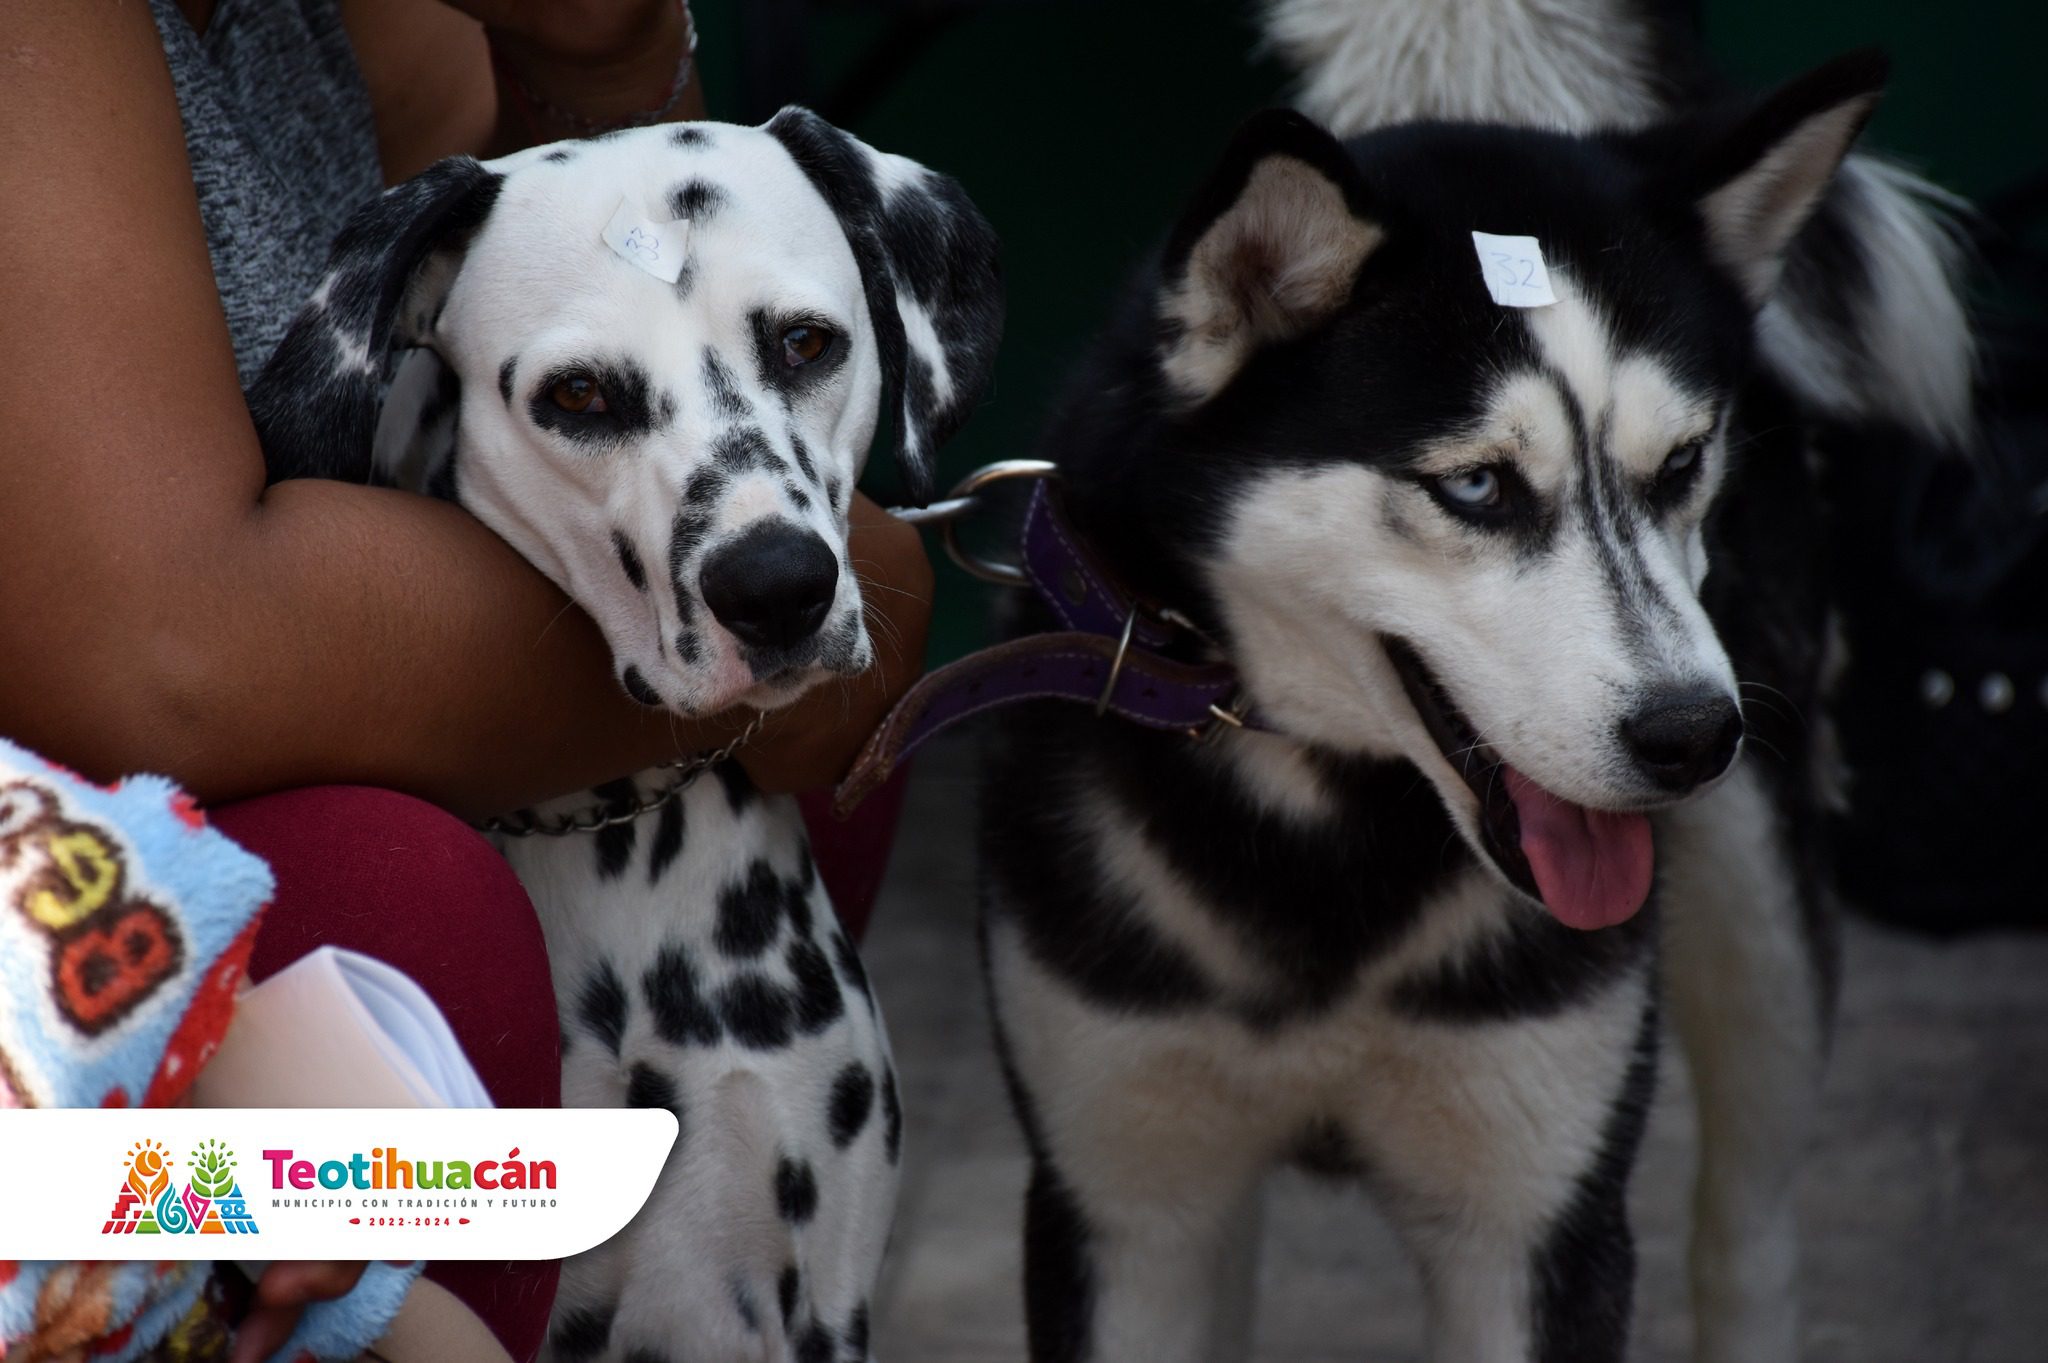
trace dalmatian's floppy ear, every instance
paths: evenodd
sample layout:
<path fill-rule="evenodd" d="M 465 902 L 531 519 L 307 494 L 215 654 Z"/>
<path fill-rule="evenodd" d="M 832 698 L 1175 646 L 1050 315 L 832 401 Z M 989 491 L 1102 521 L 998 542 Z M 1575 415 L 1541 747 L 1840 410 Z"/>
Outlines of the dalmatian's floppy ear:
<path fill-rule="evenodd" d="M 264 448 L 270 479 L 313 476 L 365 481 L 369 475 L 386 355 L 392 346 L 423 343 L 458 268 L 460 247 L 489 214 L 503 179 L 466 156 L 443 160 L 356 210 L 330 248 L 327 273 L 246 394 Z"/>
<path fill-rule="evenodd" d="M 996 234 L 955 181 L 903 158 L 877 152 L 803 108 L 791 106 L 778 113 L 765 129 L 780 141 L 835 211 L 855 255 L 881 354 L 884 410 L 893 414 L 897 428 L 897 455 L 910 501 L 922 505 L 932 498 L 936 449 L 962 425 L 988 386 L 1000 337 L 1004 308 Z"/>

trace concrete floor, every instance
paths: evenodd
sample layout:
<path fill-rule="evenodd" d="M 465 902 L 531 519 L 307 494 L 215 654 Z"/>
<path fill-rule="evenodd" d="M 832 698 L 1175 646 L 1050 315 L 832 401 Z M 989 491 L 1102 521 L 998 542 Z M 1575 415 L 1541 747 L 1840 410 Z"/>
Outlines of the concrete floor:
<path fill-rule="evenodd" d="M 1821 1130 L 1801 1186 L 1808 1363 L 2048 1363 L 2048 937 L 1992 936 L 1941 946 L 1854 923 L 1848 935 L 1843 1008 Z M 1024 1358 L 1018 1225 L 1026 1166 L 990 1048 L 975 947 L 969 753 L 954 745 L 921 757 L 900 846 L 864 953 L 888 1015 L 907 1109 L 906 1174 L 896 1236 L 877 1314 L 876 1354 L 887 1363 L 1010 1363 Z M 1268 1197 L 1257 1349 L 1260 1363 L 1407 1363 L 1420 1357 L 1421 1318 L 1415 1274 L 1365 1200 L 1289 1174 L 1276 1178 Z M 1684 1360 L 1689 1332 L 1682 1263 L 1693 1144 L 1681 1065 L 1670 1063 L 1633 1188 L 1641 1266 L 1634 1359 L 1651 1363 Z"/>

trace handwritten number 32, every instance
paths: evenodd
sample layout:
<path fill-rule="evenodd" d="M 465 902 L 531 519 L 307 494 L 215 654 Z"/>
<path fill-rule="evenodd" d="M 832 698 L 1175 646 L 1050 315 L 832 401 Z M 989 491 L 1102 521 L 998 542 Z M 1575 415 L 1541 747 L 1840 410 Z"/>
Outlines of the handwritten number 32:
<path fill-rule="evenodd" d="M 1504 284 L 1510 287 L 1533 287 L 1533 277 L 1537 264 L 1534 260 L 1512 256 L 1501 252 L 1492 252 L 1492 258 L 1499 264 L 1499 273 Z"/>

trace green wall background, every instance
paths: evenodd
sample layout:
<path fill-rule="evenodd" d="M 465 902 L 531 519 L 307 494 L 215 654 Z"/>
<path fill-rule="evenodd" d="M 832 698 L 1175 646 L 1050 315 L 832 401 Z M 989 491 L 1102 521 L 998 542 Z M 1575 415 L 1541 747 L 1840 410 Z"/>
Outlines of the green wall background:
<path fill-rule="evenodd" d="M 993 395 L 943 457 L 940 486 L 983 462 L 1030 454 L 1042 417 L 1126 269 L 1160 231 L 1244 114 L 1285 99 L 1286 74 L 1256 54 L 1252 4 L 1201 0 L 995 0 L 949 26 L 850 128 L 876 146 L 915 158 L 958 177 L 1003 235 L 1010 316 Z M 2041 53 L 2048 44 L 2048 6 L 2025 0 L 1704 0 L 1708 40 L 1724 71 L 1744 84 L 1760 88 L 1856 45 L 1882 43 L 1894 57 L 1894 82 L 1868 140 L 1963 195 L 1983 198 L 2048 168 L 2048 86 L 2041 75 Z M 881 6 L 824 6 L 811 31 L 811 72 L 817 90 L 830 91 L 892 31 Z M 699 0 L 700 58 L 714 118 L 740 119 L 738 0 Z M 947 564 L 933 542 L 941 572 L 932 661 L 956 657 L 984 641 L 989 590 Z M 891 473 L 878 458 L 867 485 L 886 500 Z"/>

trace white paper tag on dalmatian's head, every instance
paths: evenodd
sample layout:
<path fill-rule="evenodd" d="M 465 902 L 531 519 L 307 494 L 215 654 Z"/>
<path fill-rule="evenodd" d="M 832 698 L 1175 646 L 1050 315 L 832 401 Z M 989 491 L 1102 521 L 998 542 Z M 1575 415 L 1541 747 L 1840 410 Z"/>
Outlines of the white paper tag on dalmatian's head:
<path fill-rule="evenodd" d="M 1539 244 L 1533 236 L 1503 236 L 1474 231 L 1472 236 L 1485 284 L 1493 300 L 1503 306 L 1528 308 L 1554 304 L 1557 299 L 1550 282 Z"/>
<path fill-rule="evenodd" d="M 630 196 L 624 196 L 602 232 L 602 238 L 616 254 L 650 274 L 672 285 L 677 281 L 685 260 L 690 222 L 687 218 L 656 221 Z"/>

